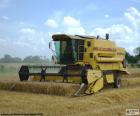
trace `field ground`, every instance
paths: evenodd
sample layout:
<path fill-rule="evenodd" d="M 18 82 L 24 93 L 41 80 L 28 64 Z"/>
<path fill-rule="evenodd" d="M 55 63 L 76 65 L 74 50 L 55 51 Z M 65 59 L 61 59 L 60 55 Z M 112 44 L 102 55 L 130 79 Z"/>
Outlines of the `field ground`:
<path fill-rule="evenodd" d="M 48 95 L 38 94 L 24 93 L 18 92 L 0 91 L 0 97 L 1 95 L 0 104 L 0 112 L 3 113 L 42 113 L 46 116 L 124 116 L 127 108 L 136 108 L 136 109 L 140 108 L 140 87 L 136 87 L 134 88 L 128 88 L 116 90 L 114 89 L 110 89 L 107 91 L 103 91 L 97 94 L 91 96 L 77 97 L 76 98 L 68 97 L 50 96 Z"/>
<path fill-rule="evenodd" d="M 115 89 L 111 87 L 107 87 L 102 90 L 96 94 L 94 95 L 87 96 L 81 97 L 61 96 L 57 96 L 45 94 L 39 94 L 33 92 L 33 90 L 37 90 L 36 91 L 42 87 L 44 87 L 44 83 L 40 84 L 37 83 L 37 84 L 31 87 L 30 84 L 32 84 L 33 83 L 29 83 L 30 88 L 30 91 L 23 92 L 17 92 L 20 90 L 14 91 L 5 91 L 3 87 L 10 85 L 12 82 L 16 81 L 17 85 L 15 86 L 10 90 L 14 90 L 16 86 L 18 89 L 18 77 L 17 73 L 21 64 L 17 64 L 17 65 L 14 64 L 0 64 L 0 68 L 3 65 L 5 66 L 0 69 L 0 113 L 43 113 L 44 116 L 125 116 L 126 110 L 127 109 L 134 109 L 132 108 L 140 109 L 140 69 L 129 69 L 129 70 L 131 74 L 132 75 L 126 76 L 122 79 L 122 88 L 118 89 Z M 42 90 L 44 91 L 41 93 L 48 92 L 48 91 Z M 72 92 L 72 88 L 64 88 L 67 89 L 71 89 Z M 28 93 L 31 91 L 33 93 Z"/>

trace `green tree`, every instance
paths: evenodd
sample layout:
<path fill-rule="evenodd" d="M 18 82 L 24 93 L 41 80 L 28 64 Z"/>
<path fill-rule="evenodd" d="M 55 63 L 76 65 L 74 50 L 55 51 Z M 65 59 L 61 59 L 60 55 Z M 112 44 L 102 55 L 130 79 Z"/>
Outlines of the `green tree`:
<path fill-rule="evenodd" d="M 134 49 L 134 52 L 136 56 L 140 56 L 140 47 L 138 47 Z"/>
<path fill-rule="evenodd" d="M 38 62 L 36 63 L 41 62 L 44 61 L 38 56 L 28 56 L 24 58 L 23 62 L 28 62 L 35 63 Z"/>
<path fill-rule="evenodd" d="M 134 49 L 135 57 L 137 61 L 137 64 L 140 60 L 140 47 L 138 47 Z"/>
<path fill-rule="evenodd" d="M 7 63 L 12 61 L 12 57 L 8 54 L 5 54 L 3 58 L 2 57 L 1 62 L 3 62 Z"/>
<path fill-rule="evenodd" d="M 18 57 L 14 57 L 13 59 L 12 57 L 12 62 L 17 63 L 23 62 L 22 61 L 22 59 Z"/>
<path fill-rule="evenodd" d="M 128 63 L 137 63 L 137 58 L 134 56 L 129 54 L 129 52 L 126 52 L 126 53 L 125 57 Z"/>
<path fill-rule="evenodd" d="M 23 62 L 22 61 L 22 59 L 17 57 L 12 57 L 8 54 L 5 54 L 3 58 L 0 59 L 0 62 L 9 63 Z"/>

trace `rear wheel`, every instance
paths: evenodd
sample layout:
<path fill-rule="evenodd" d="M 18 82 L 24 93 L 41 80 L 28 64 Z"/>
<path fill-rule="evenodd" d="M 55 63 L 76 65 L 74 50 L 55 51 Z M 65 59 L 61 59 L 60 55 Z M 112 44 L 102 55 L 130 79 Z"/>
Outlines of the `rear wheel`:
<path fill-rule="evenodd" d="M 114 80 L 114 88 L 120 88 L 121 86 L 121 77 L 119 75 L 115 75 Z"/>

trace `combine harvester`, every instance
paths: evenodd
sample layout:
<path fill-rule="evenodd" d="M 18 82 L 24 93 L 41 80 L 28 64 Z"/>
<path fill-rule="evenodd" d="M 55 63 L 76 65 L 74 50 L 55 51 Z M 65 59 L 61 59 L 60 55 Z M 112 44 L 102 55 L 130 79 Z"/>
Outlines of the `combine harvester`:
<path fill-rule="evenodd" d="M 54 59 L 55 65 L 46 66 L 44 65 L 24 65 L 20 68 L 19 73 L 19 77 L 21 81 L 26 81 L 30 79 L 30 80 L 35 81 L 56 82 L 63 83 L 70 83 L 81 84 L 80 89 L 73 94 L 76 96 L 91 94 L 95 93 L 102 89 L 106 84 L 113 84 L 115 88 L 119 88 L 121 85 L 121 76 L 124 74 L 128 74 L 127 69 L 126 71 L 125 54 L 125 49 L 123 48 L 117 47 L 115 43 L 114 42 L 109 40 L 109 34 L 106 34 L 106 38 L 105 39 L 101 38 L 98 36 L 97 37 L 91 36 L 72 35 L 60 34 L 56 34 L 52 36 L 52 37 L 55 47 L 54 56 L 52 57 L 53 61 Z M 52 49 L 52 44 L 49 44 L 49 48 Z"/>

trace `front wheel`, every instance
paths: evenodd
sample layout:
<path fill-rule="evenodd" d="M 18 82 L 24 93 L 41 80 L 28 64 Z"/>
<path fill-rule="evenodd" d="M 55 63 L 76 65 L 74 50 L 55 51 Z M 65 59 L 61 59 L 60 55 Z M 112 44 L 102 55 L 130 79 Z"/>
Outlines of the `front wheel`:
<path fill-rule="evenodd" d="M 121 86 L 121 79 L 118 75 L 118 77 L 115 77 L 114 82 L 114 88 L 120 88 Z"/>

